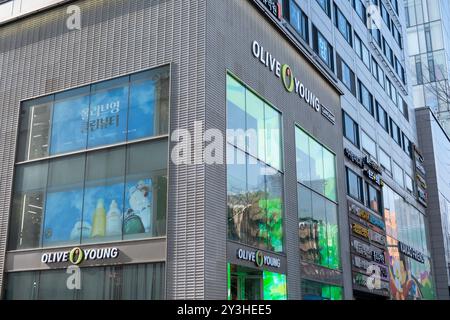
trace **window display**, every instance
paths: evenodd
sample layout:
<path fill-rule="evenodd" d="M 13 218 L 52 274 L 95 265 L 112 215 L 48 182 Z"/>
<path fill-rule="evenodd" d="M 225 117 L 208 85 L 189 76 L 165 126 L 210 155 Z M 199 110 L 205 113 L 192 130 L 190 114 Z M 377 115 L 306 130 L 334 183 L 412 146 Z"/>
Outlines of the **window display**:
<path fill-rule="evenodd" d="M 162 67 L 66 91 L 52 95 L 24 102 L 21 107 L 19 138 L 17 157 L 18 162 L 42 158 L 51 155 L 60 154 L 144 138 L 166 134 L 168 130 L 169 66 Z"/>
<path fill-rule="evenodd" d="M 312 262 L 321 266 L 333 269 L 340 269 L 339 235 L 337 219 L 337 206 L 335 202 L 336 198 L 336 184 L 335 155 L 328 150 L 299 128 L 296 128 L 297 173 L 298 207 L 300 253 L 302 260 Z"/>
<path fill-rule="evenodd" d="M 228 282 L 228 300 L 287 300 L 287 294 L 286 275 L 267 271 L 262 271 L 232 264 L 227 264 Z"/>
<path fill-rule="evenodd" d="M 165 267 L 164 263 L 151 263 L 149 264 L 142 264 L 119 266 L 96 267 L 82 268 L 80 273 L 81 279 L 81 289 L 77 290 L 69 290 L 67 287 L 67 281 L 70 275 L 66 273 L 66 269 L 61 269 L 41 271 L 21 272 L 16 272 L 7 274 L 7 283 L 5 293 L 6 300 L 140 300 L 161 299 L 165 299 Z"/>
<path fill-rule="evenodd" d="M 233 240 L 262 249 L 278 252 L 283 252 L 283 183 L 281 145 L 281 115 L 256 94 L 230 75 L 227 75 L 227 184 L 228 220 L 228 239 Z M 239 135 L 238 130 L 243 133 L 247 130 L 248 135 Z M 229 133 L 234 130 L 235 135 Z M 270 146 L 266 151 L 266 146 Z"/>
<path fill-rule="evenodd" d="M 302 300 L 343 300 L 343 288 L 339 286 L 336 286 L 322 283 L 303 279 L 301 284 L 302 292 Z"/>
<path fill-rule="evenodd" d="M 74 244 L 112 241 L 135 238 L 164 236 L 166 232 L 167 174 L 167 162 L 168 148 L 166 139 L 144 142 L 72 156 L 58 158 L 18 167 L 16 176 L 9 246 L 10 250 L 40 247 L 41 243 L 45 247 Z M 40 234 L 43 223 L 43 235 Z"/>

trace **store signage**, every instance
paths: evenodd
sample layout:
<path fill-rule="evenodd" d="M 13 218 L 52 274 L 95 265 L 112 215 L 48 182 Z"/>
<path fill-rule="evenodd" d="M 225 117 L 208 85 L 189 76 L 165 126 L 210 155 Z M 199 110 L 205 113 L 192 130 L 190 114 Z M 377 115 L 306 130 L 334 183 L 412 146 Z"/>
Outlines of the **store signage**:
<path fill-rule="evenodd" d="M 381 171 L 379 165 L 368 157 L 367 156 L 363 157 L 358 156 L 348 148 L 345 148 L 344 151 L 345 156 L 352 162 L 364 170 L 363 171 L 364 175 L 372 181 L 381 187 L 385 184 L 384 183 L 380 175 Z M 369 168 L 364 169 L 365 165 Z"/>
<path fill-rule="evenodd" d="M 289 65 L 281 63 L 261 45 L 257 41 L 253 41 L 252 46 L 252 55 L 256 58 L 278 78 L 280 78 L 285 89 L 290 93 L 294 92 L 310 106 L 314 111 L 319 112 L 329 121 L 333 124 L 335 124 L 335 117 L 329 109 L 323 110 L 323 108 L 318 97 L 299 80 L 294 74 L 294 72 Z"/>
<path fill-rule="evenodd" d="M 352 223 L 352 229 L 353 233 L 362 237 L 365 238 L 369 239 L 369 230 L 361 225 L 356 223 Z"/>
<path fill-rule="evenodd" d="M 383 230 L 385 230 L 385 224 L 383 220 L 379 218 L 372 214 L 370 214 L 369 221 L 370 223 Z"/>
<path fill-rule="evenodd" d="M 373 247 L 371 247 L 372 255 L 372 260 L 380 264 L 386 265 L 384 264 L 386 264 L 384 251 L 376 249 Z"/>
<path fill-rule="evenodd" d="M 418 188 L 417 193 L 418 199 L 422 204 L 427 205 L 428 196 L 426 191 L 422 190 L 423 189 Z"/>
<path fill-rule="evenodd" d="M 262 251 L 256 250 L 237 249 L 236 255 L 239 260 L 243 260 L 255 263 L 258 267 L 266 266 L 270 267 L 279 268 L 281 267 L 281 262 L 280 258 L 275 257 L 267 255 L 265 255 Z"/>
<path fill-rule="evenodd" d="M 75 265 L 77 265 L 87 260 L 93 260 L 116 259 L 119 255 L 119 249 L 114 247 L 112 248 L 88 249 L 82 249 L 77 247 L 67 251 L 55 252 L 43 253 L 41 257 L 41 262 L 46 264 L 57 263 L 69 262 Z"/>
<path fill-rule="evenodd" d="M 416 145 L 413 145 L 413 151 L 414 149 L 413 155 L 415 167 L 415 181 L 417 192 L 416 194 L 417 200 L 425 206 L 427 206 L 428 197 L 427 195 L 426 188 L 427 190 L 427 185 L 425 181 L 425 170 L 423 165 L 424 159 L 421 153 L 418 149 Z"/>
<path fill-rule="evenodd" d="M 345 156 L 351 161 L 355 164 L 361 168 L 364 168 L 364 162 L 362 157 L 359 157 L 349 149 L 347 148 L 345 148 L 344 151 Z"/>
<path fill-rule="evenodd" d="M 384 183 L 380 175 L 376 173 L 370 169 L 364 169 L 363 174 L 373 182 L 379 186 L 381 187 L 384 186 Z"/>
<path fill-rule="evenodd" d="M 360 241 L 353 238 L 352 245 L 354 249 L 354 251 L 367 259 L 371 259 L 371 260 L 383 265 L 385 265 L 385 255 L 383 250 L 379 249 L 374 246 L 371 246 Z"/>
<path fill-rule="evenodd" d="M 417 250 L 401 242 L 398 242 L 399 251 L 403 254 L 421 263 L 425 263 L 425 259 L 423 254 Z"/>
<path fill-rule="evenodd" d="M 369 230 L 369 239 L 373 242 L 377 243 L 383 246 L 387 245 L 386 244 L 386 237 L 372 230 Z"/>
<path fill-rule="evenodd" d="M 273 0 L 259 0 L 259 2 L 263 4 L 271 13 L 272 14 L 280 20 L 281 20 L 282 16 L 282 13 L 281 4 L 277 2 L 279 1 Z"/>
<path fill-rule="evenodd" d="M 387 280 L 388 278 L 388 271 L 387 267 L 382 265 L 371 262 L 358 256 L 354 255 L 353 258 L 353 265 L 358 268 L 363 270 L 367 270 L 371 267 L 369 266 L 374 266 L 374 265 L 378 267 L 380 271 L 380 275 L 382 279 Z"/>
<path fill-rule="evenodd" d="M 415 162 L 415 163 L 417 171 L 418 171 L 423 175 L 425 176 L 425 169 L 422 164 L 417 158 Z"/>
<path fill-rule="evenodd" d="M 368 245 L 355 239 L 352 242 L 353 247 L 357 253 L 369 259 L 372 259 L 372 253 L 370 245 Z"/>
<path fill-rule="evenodd" d="M 359 273 L 355 273 L 353 279 L 354 284 L 359 285 L 357 286 L 363 287 L 368 289 L 368 281 L 369 277 L 365 275 Z M 372 290 L 369 290 L 373 292 L 379 293 L 386 296 L 389 294 L 389 284 L 388 282 L 380 281 L 379 283 L 380 287 Z"/>

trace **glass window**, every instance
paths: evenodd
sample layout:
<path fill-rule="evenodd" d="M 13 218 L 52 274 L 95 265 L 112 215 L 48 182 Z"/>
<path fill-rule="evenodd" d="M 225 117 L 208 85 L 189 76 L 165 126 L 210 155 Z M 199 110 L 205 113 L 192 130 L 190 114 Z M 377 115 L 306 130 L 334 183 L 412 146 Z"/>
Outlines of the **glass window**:
<path fill-rule="evenodd" d="M 227 264 L 228 292 L 228 300 L 287 300 L 287 292 L 286 275 L 267 271 L 263 271 L 232 264 Z"/>
<path fill-rule="evenodd" d="M 297 127 L 296 130 L 296 141 L 297 163 L 297 181 L 302 183 L 311 188 L 320 194 L 323 195 L 332 200 L 336 200 L 336 188 L 335 155 L 308 135 L 301 129 Z"/>
<path fill-rule="evenodd" d="M 227 74 L 227 141 L 233 145 L 241 149 L 246 151 L 253 156 L 278 170 L 282 170 L 281 124 L 281 114 L 275 109 L 260 98 L 231 76 Z M 271 147 L 266 149 L 266 145 Z"/>
<path fill-rule="evenodd" d="M 413 181 L 411 177 L 405 173 L 405 186 L 408 192 L 413 193 L 414 189 L 413 188 Z"/>
<path fill-rule="evenodd" d="M 397 144 L 401 147 L 402 145 L 401 140 L 401 136 L 400 129 L 392 119 L 390 119 L 391 127 L 391 136 Z"/>
<path fill-rule="evenodd" d="M 169 101 L 169 85 L 170 83 L 168 71 L 162 73 L 160 69 L 153 69 L 132 75 L 130 79 L 130 101 L 128 117 L 128 125 L 127 129 L 128 135 L 128 140 L 133 140 L 145 137 L 162 135 L 168 133 Z"/>
<path fill-rule="evenodd" d="M 347 184 L 347 191 L 350 196 L 357 200 L 361 202 L 363 202 L 363 189 L 362 180 L 360 176 L 359 176 L 349 168 L 346 168 Z"/>
<path fill-rule="evenodd" d="M 380 148 L 379 151 L 379 158 L 381 166 L 390 174 L 391 174 L 392 170 L 391 163 L 391 159 L 389 155 Z"/>
<path fill-rule="evenodd" d="M 347 42 L 352 46 L 351 28 L 350 24 L 345 17 L 338 7 L 336 5 L 334 6 L 335 10 L 335 24 L 339 31 Z"/>
<path fill-rule="evenodd" d="M 333 49 L 329 43 L 325 38 L 318 30 L 313 24 L 313 49 L 319 56 L 324 63 L 332 70 L 334 70 L 333 57 Z"/>
<path fill-rule="evenodd" d="M 305 14 L 294 1 L 289 1 L 289 9 L 290 23 L 298 33 L 302 39 L 306 41 L 307 42 L 309 42 L 309 36 L 308 19 L 306 15 Z"/>
<path fill-rule="evenodd" d="M 311 165 L 309 146 L 309 138 L 307 134 L 302 130 L 295 130 L 296 147 L 296 151 L 297 181 L 298 181 L 311 188 L 311 173 L 309 169 Z"/>
<path fill-rule="evenodd" d="M 51 149 L 50 154 L 56 154 L 69 152 L 71 151 L 85 149 L 87 144 L 87 130 L 86 125 L 88 121 L 90 97 L 90 89 L 89 86 L 67 91 L 56 95 L 53 110 L 52 124 L 51 141 Z"/>
<path fill-rule="evenodd" d="M 378 123 L 382 126 L 385 131 L 389 133 L 389 128 L 388 115 L 386 111 L 382 108 L 380 104 L 376 100 L 377 115 L 377 119 Z"/>
<path fill-rule="evenodd" d="M 344 136 L 355 145 L 359 147 L 359 127 L 357 123 L 346 113 L 343 110 L 343 115 L 344 119 L 343 123 L 344 131 Z"/>
<path fill-rule="evenodd" d="M 21 107 L 19 136 L 17 156 L 18 162 L 37 159 L 56 154 L 62 154 L 74 151 L 149 137 L 168 134 L 169 66 L 159 68 L 105 81 L 24 102 Z"/>
<path fill-rule="evenodd" d="M 32 160 L 48 156 L 49 150 L 50 122 L 53 97 L 45 97 L 22 103 L 24 104 L 20 111 L 20 119 L 17 157 L 18 161 Z"/>
<path fill-rule="evenodd" d="M 17 167 L 15 174 L 14 189 L 10 226 L 9 239 L 8 245 L 10 250 L 33 248 L 38 247 L 41 242 L 41 232 L 43 221 L 43 216 L 45 200 L 45 192 L 47 181 L 48 162 L 44 161 L 33 164 L 30 164 Z"/>
<path fill-rule="evenodd" d="M 380 205 L 381 199 L 380 191 L 378 190 L 370 184 L 366 182 L 367 190 L 367 204 L 366 204 L 369 208 L 378 213 L 381 213 L 381 209 Z"/>
<path fill-rule="evenodd" d="M 362 83 L 359 79 L 358 81 L 359 95 L 359 101 L 369 113 L 373 116 L 373 100 L 372 95 L 368 90 Z"/>
<path fill-rule="evenodd" d="M 156 142 L 135 144 L 129 147 L 127 152 L 124 207 L 123 238 L 126 239 L 148 237 L 157 237 L 166 235 L 167 190 L 168 186 L 167 176 L 168 154 L 168 149 L 167 140 L 154 141 Z M 121 168 L 117 168 L 116 172 L 120 172 Z M 109 226 L 108 219 L 107 226 Z"/>
<path fill-rule="evenodd" d="M 403 149 L 406 154 L 410 157 L 412 157 L 411 150 L 411 143 L 410 141 L 404 133 L 402 133 L 403 141 Z"/>
<path fill-rule="evenodd" d="M 88 141 L 88 147 L 92 147 L 117 143 L 126 139 L 127 125 L 128 96 L 129 94 L 128 77 L 123 77 L 93 85 L 91 89 L 91 97 L 90 106 L 87 119 Z"/>
<path fill-rule="evenodd" d="M 352 93 L 354 95 L 356 94 L 355 81 L 355 77 L 354 73 L 338 54 L 336 55 L 337 63 L 337 71 L 338 79 L 342 81 L 344 84 Z"/>
<path fill-rule="evenodd" d="M 69 290 L 66 285 L 69 276 L 64 269 L 50 270 L 31 272 L 22 272 L 10 273 L 7 275 L 6 300 L 126 300 L 145 300 L 156 299 L 160 300 L 165 298 L 165 268 L 164 263 L 151 263 L 149 264 L 140 264 L 121 266 L 95 267 L 82 268 L 81 277 L 81 289 L 77 290 Z"/>
<path fill-rule="evenodd" d="M 353 6 L 357 14 L 360 18 L 363 23 L 366 24 L 366 8 L 362 1 L 360 0 L 353 0 Z"/>
<path fill-rule="evenodd" d="M 307 280 L 302 279 L 301 287 L 302 289 L 302 300 L 343 300 L 343 288 L 339 286 L 335 286 L 313 281 Z"/>
<path fill-rule="evenodd" d="M 319 5 L 325 12 L 329 17 L 330 15 L 330 0 L 317 0 L 317 2 Z"/>
<path fill-rule="evenodd" d="M 375 141 L 368 136 L 364 131 L 362 131 L 361 136 L 361 142 L 363 150 L 367 152 L 373 159 L 377 159 L 376 149 L 376 145 Z"/>
<path fill-rule="evenodd" d="M 324 193 L 324 170 L 323 151 L 323 147 L 318 143 L 310 138 L 309 142 L 310 148 L 310 164 L 311 184 L 311 188 L 316 191 L 322 194 Z"/>
<path fill-rule="evenodd" d="M 43 246 L 67 245 L 80 243 L 80 235 L 79 230 L 90 227 L 82 224 L 83 188 L 84 183 L 85 161 L 85 155 L 78 155 L 67 158 L 60 158 L 52 160 L 49 165 L 48 180 L 48 186 L 46 200 L 44 225 Z"/>
<path fill-rule="evenodd" d="M 394 181 L 398 183 L 402 188 L 404 187 L 403 172 L 402 168 L 395 162 L 393 164 L 393 175 Z"/>
<path fill-rule="evenodd" d="M 125 159 L 126 153 L 124 147 L 91 153 L 87 155 L 86 173 L 84 194 L 83 211 L 83 220 L 76 222 L 73 226 L 74 233 L 71 236 L 78 239 L 82 236 L 82 242 L 87 243 L 91 242 L 120 240 L 122 237 L 122 226 L 124 203 Z"/>
<path fill-rule="evenodd" d="M 227 180 L 228 226 L 228 238 L 249 245 L 277 252 L 283 252 L 283 174 L 278 170 L 282 168 L 281 149 L 281 114 L 228 74 L 227 79 L 228 120 L 227 125 Z M 245 131 L 253 128 L 255 141 L 247 141 L 248 148 L 242 148 L 242 141 L 236 131 L 231 135 L 231 129 Z M 236 144 L 236 137 L 241 141 Z M 272 147 L 265 150 L 266 145 Z M 242 121 L 242 117 L 247 120 Z"/>

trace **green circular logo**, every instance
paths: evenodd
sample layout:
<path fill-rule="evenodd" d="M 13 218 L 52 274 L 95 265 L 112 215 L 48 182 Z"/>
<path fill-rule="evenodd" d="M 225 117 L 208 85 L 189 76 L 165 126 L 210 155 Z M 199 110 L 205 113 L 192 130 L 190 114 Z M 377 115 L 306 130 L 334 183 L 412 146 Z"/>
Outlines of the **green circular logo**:
<path fill-rule="evenodd" d="M 282 66 L 282 81 L 285 88 L 288 92 L 293 92 L 294 88 L 294 78 L 292 70 L 289 65 L 285 64 L 283 65 Z"/>
<path fill-rule="evenodd" d="M 257 251 L 256 253 L 256 257 L 255 262 L 258 267 L 262 267 L 264 260 L 264 256 L 262 252 L 261 251 Z"/>
<path fill-rule="evenodd" d="M 72 264 L 77 265 L 81 263 L 84 259 L 84 251 L 81 249 L 77 247 L 71 250 L 69 254 L 69 260 Z"/>

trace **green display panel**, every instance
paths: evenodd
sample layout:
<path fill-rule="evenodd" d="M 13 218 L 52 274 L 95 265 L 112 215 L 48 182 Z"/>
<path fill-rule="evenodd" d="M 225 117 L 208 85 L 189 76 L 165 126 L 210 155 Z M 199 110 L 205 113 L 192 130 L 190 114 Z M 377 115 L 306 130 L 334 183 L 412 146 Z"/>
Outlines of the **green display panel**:
<path fill-rule="evenodd" d="M 303 300 L 343 300 L 343 291 L 342 287 L 338 286 L 331 285 L 319 282 L 307 280 L 302 280 L 302 296 Z"/>
<path fill-rule="evenodd" d="M 282 274 L 245 267 L 232 264 L 227 264 L 227 296 L 228 300 L 287 300 L 287 295 L 286 276 Z"/>
<path fill-rule="evenodd" d="M 267 271 L 263 271 L 263 280 L 264 300 L 287 300 L 286 275 Z"/>

